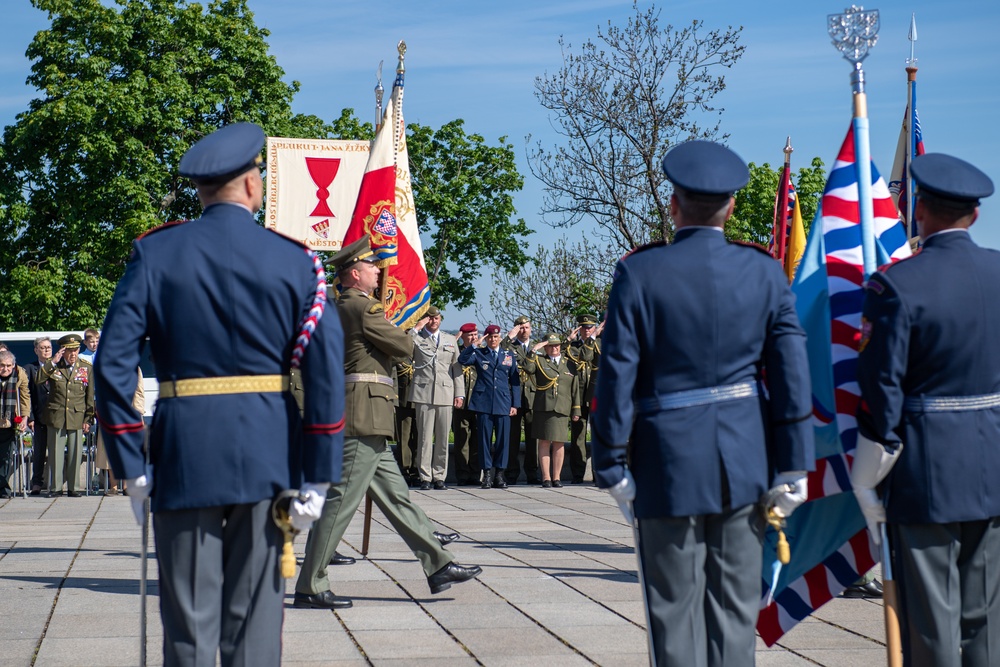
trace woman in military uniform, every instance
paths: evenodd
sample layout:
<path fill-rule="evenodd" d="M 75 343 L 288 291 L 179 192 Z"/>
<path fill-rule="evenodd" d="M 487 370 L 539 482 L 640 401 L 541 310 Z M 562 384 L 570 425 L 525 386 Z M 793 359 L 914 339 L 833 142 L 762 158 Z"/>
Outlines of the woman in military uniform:
<path fill-rule="evenodd" d="M 542 488 L 562 487 L 560 478 L 564 460 L 565 446 L 571 420 L 577 422 L 580 418 L 580 386 L 579 377 L 570 365 L 568 358 L 561 354 L 561 339 L 555 334 L 549 334 L 543 341 L 536 344 L 525 360 L 525 371 L 535 382 L 533 434 L 538 440 L 538 456 L 542 473 Z M 543 346 L 545 351 L 544 357 L 537 353 Z"/>

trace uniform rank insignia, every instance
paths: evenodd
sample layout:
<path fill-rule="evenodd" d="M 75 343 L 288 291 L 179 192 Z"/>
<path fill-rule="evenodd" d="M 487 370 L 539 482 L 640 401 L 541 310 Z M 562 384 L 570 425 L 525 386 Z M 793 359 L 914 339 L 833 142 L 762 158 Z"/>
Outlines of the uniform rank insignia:
<path fill-rule="evenodd" d="M 489 369 L 489 362 L 483 362 L 482 365 L 483 370 L 486 371 Z"/>
<path fill-rule="evenodd" d="M 859 347 L 858 352 L 863 352 L 871 338 L 872 330 L 872 323 L 863 316 L 861 322 Z"/>
<path fill-rule="evenodd" d="M 375 314 L 384 312 L 384 308 L 380 302 L 376 302 L 370 306 L 368 310 L 368 314 Z"/>
<path fill-rule="evenodd" d="M 505 355 L 502 362 L 502 365 L 508 367 L 512 365 L 512 360 L 510 356 Z"/>

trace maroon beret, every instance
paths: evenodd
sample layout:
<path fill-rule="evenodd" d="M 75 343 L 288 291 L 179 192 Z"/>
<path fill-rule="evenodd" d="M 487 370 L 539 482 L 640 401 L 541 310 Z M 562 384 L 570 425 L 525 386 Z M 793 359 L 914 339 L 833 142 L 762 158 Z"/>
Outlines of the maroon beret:
<path fill-rule="evenodd" d="M 459 330 L 462 333 L 471 333 L 476 332 L 478 328 L 476 324 L 471 322 L 462 325 Z"/>
<path fill-rule="evenodd" d="M 490 324 L 492 325 L 487 326 L 485 330 L 485 335 L 497 334 L 501 331 L 499 326 L 494 324 Z"/>

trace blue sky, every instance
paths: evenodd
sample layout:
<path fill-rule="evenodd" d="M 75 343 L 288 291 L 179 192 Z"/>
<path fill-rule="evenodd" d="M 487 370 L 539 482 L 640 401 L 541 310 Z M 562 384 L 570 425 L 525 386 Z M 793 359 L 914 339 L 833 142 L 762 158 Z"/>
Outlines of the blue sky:
<path fill-rule="evenodd" d="M 470 2 L 427 0 L 422 2 L 341 0 L 249 0 L 259 24 L 270 29 L 269 46 L 288 77 L 303 84 L 293 109 L 331 119 L 345 107 L 353 107 L 363 120 L 373 119 L 375 69 L 384 60 L 384 84 L 390 88 L 399 38 L 408 42 L 405 111 L 407 120 L 433 126 L 463 117 L 468 131 L 484 135 L 491 143 L 506 135 L 515 148 L 527 186 L 516 198 L 517 214 L 539 231 L 530 241 L 548 244 L 564 232 L 552 230 L 539 219 L 542 188 L 530 175 L 524 156 L 526 135 L 549 145 L 556 140 L 547 116 L 533 95 L 534 77 L 559 69 L 559 35 L 575 46 L 596 35 L 596 25 L 623 24 L 632 11 L 631 2 L 609 0 Z M 721 130 L 730 134 L 729 145 L 747 161 L 780 163 L 786 134 L 792 137 L 794 168 L 819 155 L 829 167 L 851 121 L 850 66 L 832 46 L 826 31 L 826 14 L 843 12 L 846 4 L 791 1 L 704 0 L 660 3 L 662 22 L 682 26 L 700 17 L 708 27 L 743 26 L 744 57 L 726 74 L 728 88 L 717 100 L 724 109 Z M 1000 29 L 1000 3 L 964 0 L 949 3 L 893 0 L 865 6 L 881 12 L 880 39 L 865 63 L 873 160 L 884 175 L 890 170 L 905 103 L 910 12 L 917 18 L 918 106 L 927 151 L 952 153 L 977 165 L 1000 185 L 1000 132 L 995 118 L 1000 96 L 1000 75 L 994 42 Z M 31 66 L 23 54 L 36 31 L 47 26 L 47 17 L 24 0 L 7 0 L 4 41 L 0 44 L 0 125 L 11 124 L 35 93 L 23 84 Z M 980 244 L 1000 249 L 1000 194 L 985 202 L 972 234 Z M 449 327 L 473 317 L 472 309 L 449 316 Z M 477 281 L 479 302 L 488 302 L 488 279 Z"/>

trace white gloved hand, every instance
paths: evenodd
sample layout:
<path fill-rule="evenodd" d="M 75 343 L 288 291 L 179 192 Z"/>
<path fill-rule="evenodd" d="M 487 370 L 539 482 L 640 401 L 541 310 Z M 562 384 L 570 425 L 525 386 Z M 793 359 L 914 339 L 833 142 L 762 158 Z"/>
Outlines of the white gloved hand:
<path fill-rule="evenodd" d="M 308 530 L 314 522 L 320 518 L 327 498 L 327 493 L 330 483 L 304 483 L 300 490 L 300 497 L 292 500 L 289 510 L 289 519 L 293 527 L 299 531 Z"/>
<path fill-rule="evenodd" d="M 870 488 L 855 488 L 854 493 L 863 514 L 865 518 L 868 529 L 877 548 L 881 546 L 881 532 L 878 524 L 886 522 L 886 516 L 885 509 L 875 490 Z"/>
<path fill-rule="evenodd" d="M 622 514 L 631 526 L 634 522 L 634 513 L 632 507 L 632 502 L 636 495 L 636 488 L 634 479 L 630 472 L 626 469 L 623 478 L 615 485 L 608 489 L 609 493 L 616 501 Z"/>
<path fill-rule="evenodd" d="M 808 499 L 807 471 L 790 471 L 777 474 L 774 480 L 772 489 L 783 486 L 790 485 L 794 487 L 792 491 L 786 490 L 774 500 L 773 507 L 774 512 L 780 517 L 787 518 L 802 504 Z"/>
<path fill-rule="evenodd" d="M 136 521 L 139 526 L 143 525 L 145 521 L 145 512 L 144 503 L 150 496 L 152 488 L 152 480 L 148 479 L 146 475 L 140 477 L 126 480 L 126 493 L 130 499 L 132 508 Z"/>

